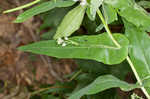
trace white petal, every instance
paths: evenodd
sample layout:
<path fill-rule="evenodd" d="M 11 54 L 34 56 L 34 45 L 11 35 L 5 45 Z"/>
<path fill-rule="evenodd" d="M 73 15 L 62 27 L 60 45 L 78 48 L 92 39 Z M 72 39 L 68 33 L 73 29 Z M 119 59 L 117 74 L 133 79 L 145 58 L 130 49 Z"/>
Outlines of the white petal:
<path fill-rule="evenodd" d="M 63 39 L 59 38 L 58 38 L 57 42 L 58 44 L 62 44 L 64 41 Z"/>
<path fill-rule="evenodd" d="M 68 44 L 64 43 L 62 45 L 63 47 L 67 45 Z"/>
<path fill-rule="evenodd" d="M 65 40 L 68 40 L 68 37 L 64 37 Z"/>
<path fill-rule="evenodd" d="M 82 6 L 86 5 L 87 3 L 87 1 L 86 0 L 82 0 L 80 4 Z"/>

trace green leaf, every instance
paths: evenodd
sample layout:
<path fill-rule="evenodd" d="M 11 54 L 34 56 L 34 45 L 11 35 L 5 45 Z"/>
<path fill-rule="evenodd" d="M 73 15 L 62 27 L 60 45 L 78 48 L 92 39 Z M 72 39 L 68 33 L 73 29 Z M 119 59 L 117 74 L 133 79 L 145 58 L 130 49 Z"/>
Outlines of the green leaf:
<path fill-rule="evenodd" d="M 45 40 L 49 40 L 53 39 L 54 33 L 55 35 L 56 29 L 54 28 L 48 31 L 49 32 L 44 33 L 41 35 L 41 39 Z"/>
<path fill-rule="evenodd" d="M 92 16 L 90 13 L 90 6 L 87 6 L 86 13 L 88 17 L 91 21 L 94 21 L 96 19 L 93 17 Z"/>
<path fill-rule="evenodd" d="M 92 36 L 82 36 L 70 38 L 69 41 L 66 41 L 67 46 L 62 46 L 57 44 L 55 40 L 43 41 L 25 46 L 20 47 L 19 49 L 23 51 L 31 52 L 35 53 L 40 54 L 57 57 L 58 58 L 73 58 L 86 59 L 90 59 L 105 63 L 106 64 L 117 64 L 121 62 L 127 57 L 128 53 L 128 43 L 129 43 L 127 39 L 124 35 L 119 34 L 115 34 L 113 35 L 115 39 L 119 42 L 122 47 L 121 48 L 117 48 L 112 41 L 108 35 L 109 34 L 104 33 L 103 34 Z M 71 44 L 73 42 L 76 44 Z M 71 42 L 71 43 L 69 42 L 70 40 Z"/>
<path fill-rule="evenodd" d="M 115 77 L 111 75 L 103 75 L 105 76 L 101 76 L 97 78 L 96 79 L 95 81 L 86 87 L 82 89 L 77 92 L 73 93 L 69 98 L 70 99 L 80 99 L 80 97 L 82 97 L 84 95 L 90 95 L 95 94 L 99 92 L 101 92 L 107 89 L 118 87 L 122 88 L 120 89 L 124 91 L 129 91 L 139 87 L 139 85 L 133 84 L 129 84 L 123 81 L 122 81 Z"/>
<path fill-rule="evenodd" d="M 71 92 L 75 87 L 75 83 L 73 82 L 56 82 L 55 85 L 51 86 L 54 88 L 50 88 L 40 93 L 43 94 L 48 94 L 52 93 L 63 94 Z"/>
<path fill-rule="evenodd" d="M 103 9 L 103 14 L 107 23 L 108 24 L 109 24 L 117 20 L 118 18 L 117 13 L 114 8 L 110 5 L 106 4 L 104 4 L 102 5 Z M 97 32 L 103 29 L 104 27 L 105 26 L 101 23 L 96 29 L 96 33 Z"/>
<path fill-rule="evenodd" d="M 43 21 L 43 23 L 40 27 L 41 30 L 47 28 L 52 27 L 50 28 L 55 28 L 59 25 L 61 21 L 71 8 L 72 7 L 67 7 L 65 8 L 54 8 L 54 9 L 44 13 L 40 15 Z M 54 34 L 56 32 L 55 30 Z"/>
<path fill-rule="evenodd" d="M 80 59 L 76 60 L 76 64 L 78 65 L 78 69 L 79 67 L 83 72 L 87 72 L 93 74 L 100 75 L 98 74 L 103 75 L 101 74 L 109 73 L 109 69 L 108 66 L 105 65 L 99 62 L 91 60 L 78 60 Z"/>
<path fill-rule="evenodd" d="M 148 89 L 149 95 L 150 93 L 150 85 L 149 87 L 150 83 L 150 39 L 149 35 L 145 32 L 141 30 L 132 24 L 131 24 L 127 22 L 125 22 L 125 31 L 126 35 L 128 38 L 130 42 L 129 53 L 132 63 L 133 61 L 134 67 L 136 70 L 138 74 L 141 79 L 141 80 L 146 81 L 147 84 L 144 86 L 148 86 L 147 91 Z"/>
<path fill-rule="evenodd" d="M 92 19 L 95 19 L 96 13 L 96 12 L 102 4 L 103 0 L 91 0 L 90 3 L 90 8 L 89 6 L 90 12 Z"/>
<path fill-rule="evenodd" d="M 48 11 L 56 7 L 66 7 L 71 6 L 76 2 L 72 1 L 64 1 L 60 0 L 54 1 L 56 0 L 50 0 L 52 1 L 45 2 L 28 10 L 23 13 L 19 15 L 15 21 L 15 23 L 20 23 L 25 21 L 33 16 L 34 16 L 41 13 Z"/>
<path fill-rule="evenodd" d="M 146 8 L 150 8 L 150 1 L 139 1 L 138 4 L 143 7 Z"/>
<path fill-rule="evenodd" d="M 92 21 L 87 17 L 89 16 L 85 16 L 83 22 L 82 21 L 82 25 L 86 30 L 88 35 L 89 34 L 95 34 L 96 33 L 95 30 L 97 26 L 97 25 L 96 21 Z"/>
<path fill-rule="evenodd" d="M 137 27 L 142 28 L 145 30 L 146 30 L 150 31 L 150 17 L 148 13 L 141 7 L 134 2 L 134 0 L 122 0 L 120 3 L 120 0 L 112 0 L 114 1 L 110 0 L 106 0 L 104 1 L 105 3 L 110 5 L 118 10 L 118 14 L 124 18 L 128 21 L 132 23 L 137 26 Z"/>
<path fill-rule="evenodd" d="M 83 60 L 79 59 L 81 60 L 77 59 L 79 60 L 75 60 L 77 65 L 79 66 L 77 67 L 81 70 L 83 71 L 81 72 L 85 72 L 89 74 L 96 75 L 96 77 L 102 75 L 107 74 L 111 74 L 118 78 L 122 80 L 124 80 L 126 75 L 130 72 L 132 72 L 132 71 L 129 65 L 126 61 L 124 61 L 120 64 L 117 64 L 110 66 L 107 65 L 96 61 L 90 60 Z M 123 71 L 125 72 L 122 72 Z"/>
<path fill-rule="evenodd" d="M 73 9 L 69 12 L 68 13 L 64 18 L 61 23 L 57 30 L 55 35 L 54 38 L 55 39 L 61 38 L 64 37 L 68 37 L 69 36 L 77 30 L 79 29 L 81 24 L 84 17 L 86 6 L 83 6 L 79 5 Z"/>
<path fill-rule="evenodd" d="M 103 12 L 105 19 L 107 22 L 109 24 L 117 20 L 118 18 L 117 13 L 113 7 L 111 5 L 103 4 Z"/>

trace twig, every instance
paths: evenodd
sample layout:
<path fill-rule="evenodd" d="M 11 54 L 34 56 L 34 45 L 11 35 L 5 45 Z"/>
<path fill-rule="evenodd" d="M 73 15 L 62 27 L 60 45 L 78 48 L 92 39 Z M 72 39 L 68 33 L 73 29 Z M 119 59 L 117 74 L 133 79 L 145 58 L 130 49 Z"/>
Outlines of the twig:
<path fill-rule="evenodd" d="M 29 3 L 22 6 L 20 6 L 16 8 L 4 11 L 3 13 L 8 13 L 12 12 L 26 8 L 31 6 L 39 2 L 40 2 L 40 0 L 36 0 L 34 1 Z"/>

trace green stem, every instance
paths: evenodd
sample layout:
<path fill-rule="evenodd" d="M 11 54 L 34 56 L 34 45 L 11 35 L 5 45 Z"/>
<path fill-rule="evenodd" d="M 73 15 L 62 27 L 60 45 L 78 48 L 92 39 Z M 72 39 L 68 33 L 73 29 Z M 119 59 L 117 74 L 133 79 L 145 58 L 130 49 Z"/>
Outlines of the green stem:
<path fill-rule="evenodd" d="M 80 70 L 74 74 L 69 81 L 71 81 L 79 75 L 82 71 L 83 70 Z"/>
<path fill-rule="evenodd" d="M 129 63 L 132 70 L 137 80 L 140 85 L 143 85 L 141 80 L 135 68 L 134 67 L 134 66 L 130 58 L 129 57 L 128 55 L 127 58 L 126 58 L 128 62 Z M 141 89 L 147 98 L 150 99 L 150 97 L 148 93 L 144 87 L 141 87 Z"/>
<path fill-rule="evenodd" d="M 106 30 L 109 36 L 117 47 L 120 48 L 121 48 L 120 44 L 116 41 L 112 35 L 112 34 L 106 22 L 105 21 L 105 20 L 100 10 L 97 10 L 97 14 L 98 14 L 102 22 L 103 23 Z"/>
<path fill-rule="evenodd" d="M 108 25 L 105 20 L 100 10 L 97 10 L 97 14 L 98 14 L 101 20 L 104 25 L 105 29 L 112 40 L 117 47 L 121 48 L 121 45 L 116 41 L 111 32 L 108 26 Z M 129 57 L 128 55 L 126 58 L 128 62 L 129 63 L 132 70 L 138 82 L 141 86 L 143 85 L 141 80 L 135 68 L 134 67 L 134 66 L 130 58 Z M 141 89 L 147 98 L 150 99 L 150 97 L 148 93 L 144 87 L 141 87 Z"/>
<path fill-rule="evenodd" d="M 22 9 L 29 7 L 39 2 L 40 2 L 40 0 L 36 0 L 34 1 L 29 3 L 19 7 L 12 9 L 4 11 L 3 13 L 8 13 L 16 11 Z"/>

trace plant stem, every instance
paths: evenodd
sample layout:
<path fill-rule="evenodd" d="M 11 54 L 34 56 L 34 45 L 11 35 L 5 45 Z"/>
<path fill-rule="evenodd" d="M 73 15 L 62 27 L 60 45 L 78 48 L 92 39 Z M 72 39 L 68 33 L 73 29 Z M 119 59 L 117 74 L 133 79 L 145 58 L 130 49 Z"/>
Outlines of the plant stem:
<path fill-rule="evenodd" d="M 97 10 L 97 14 L 98 14 L 102 22 L 103 23 L 106 30 L 109 36 L 117 47 L 120 48 L 121 48 L 120 44 L 118 43 L 112 35 L 112 34 L 106 22 L 105 21 L 105 20 L 101 12 L 99 11 L 101 10 Z"/>
<path fill-rule="evenodd" d="M 143 85 L 141 80 L 137 72 L 136 73 L 136 69 L 135 69 L 133 64 L 130 58 L 129 57 L 128 55 L 127 58 L 126 58 L 128 62 L 129 63 L 132 70 L 137 80 L 140 85 Z M 147 98 L 150 99 L 150 97 L 148 93 L 144 87 L 141 87 L 141 89 Z"/>
<path fill-rule="evenodd" d="M 69 81 L 71 81 L 79 75 L 82 71 L 83 70 L 80 70 L 74 74 Z"/>
<path fill-rule="evenodd" d="M 30 92 L 30 96 L 32 96 L 42 92 L 50 89 L 61 88 L 70 88 L 72 87 L 62 86 L 50 86 L 52 87 L 43 88 L 38 90 L 31 93 Z"/>
<path fill-rule="evenodd" d="M 29 7 L 39 2 L 40 2 L 40 0 L 36 0 L 34 1 L 29 3 L 19 7 L 16 7 L 16 8 L 4 11 L 3 13 L 8 13 L 16 11 L 22 9 Z"/>
<path fill-rule="evenodd" d="M 101 20 L 104 25 L 105 29 L 112 40 L 117 47 L 121 48 L 121 45 L 116 41 L 111 32 L 109 28 L 107 23 L 106 22 L 100 10 L 98 8 L 97 13 L 99 16 Z M 129 57 L 128 55 L 126 58 L 135 76 L 138 82 L 141 86 L 143 85 L 141 80 L 135 68 L 134 67 L 134 66 L 130 58 Z M 141 89 L 147 98 L 150 99 L 150 97 L 148 93 L 144 87 L 141 87 Z"/>

